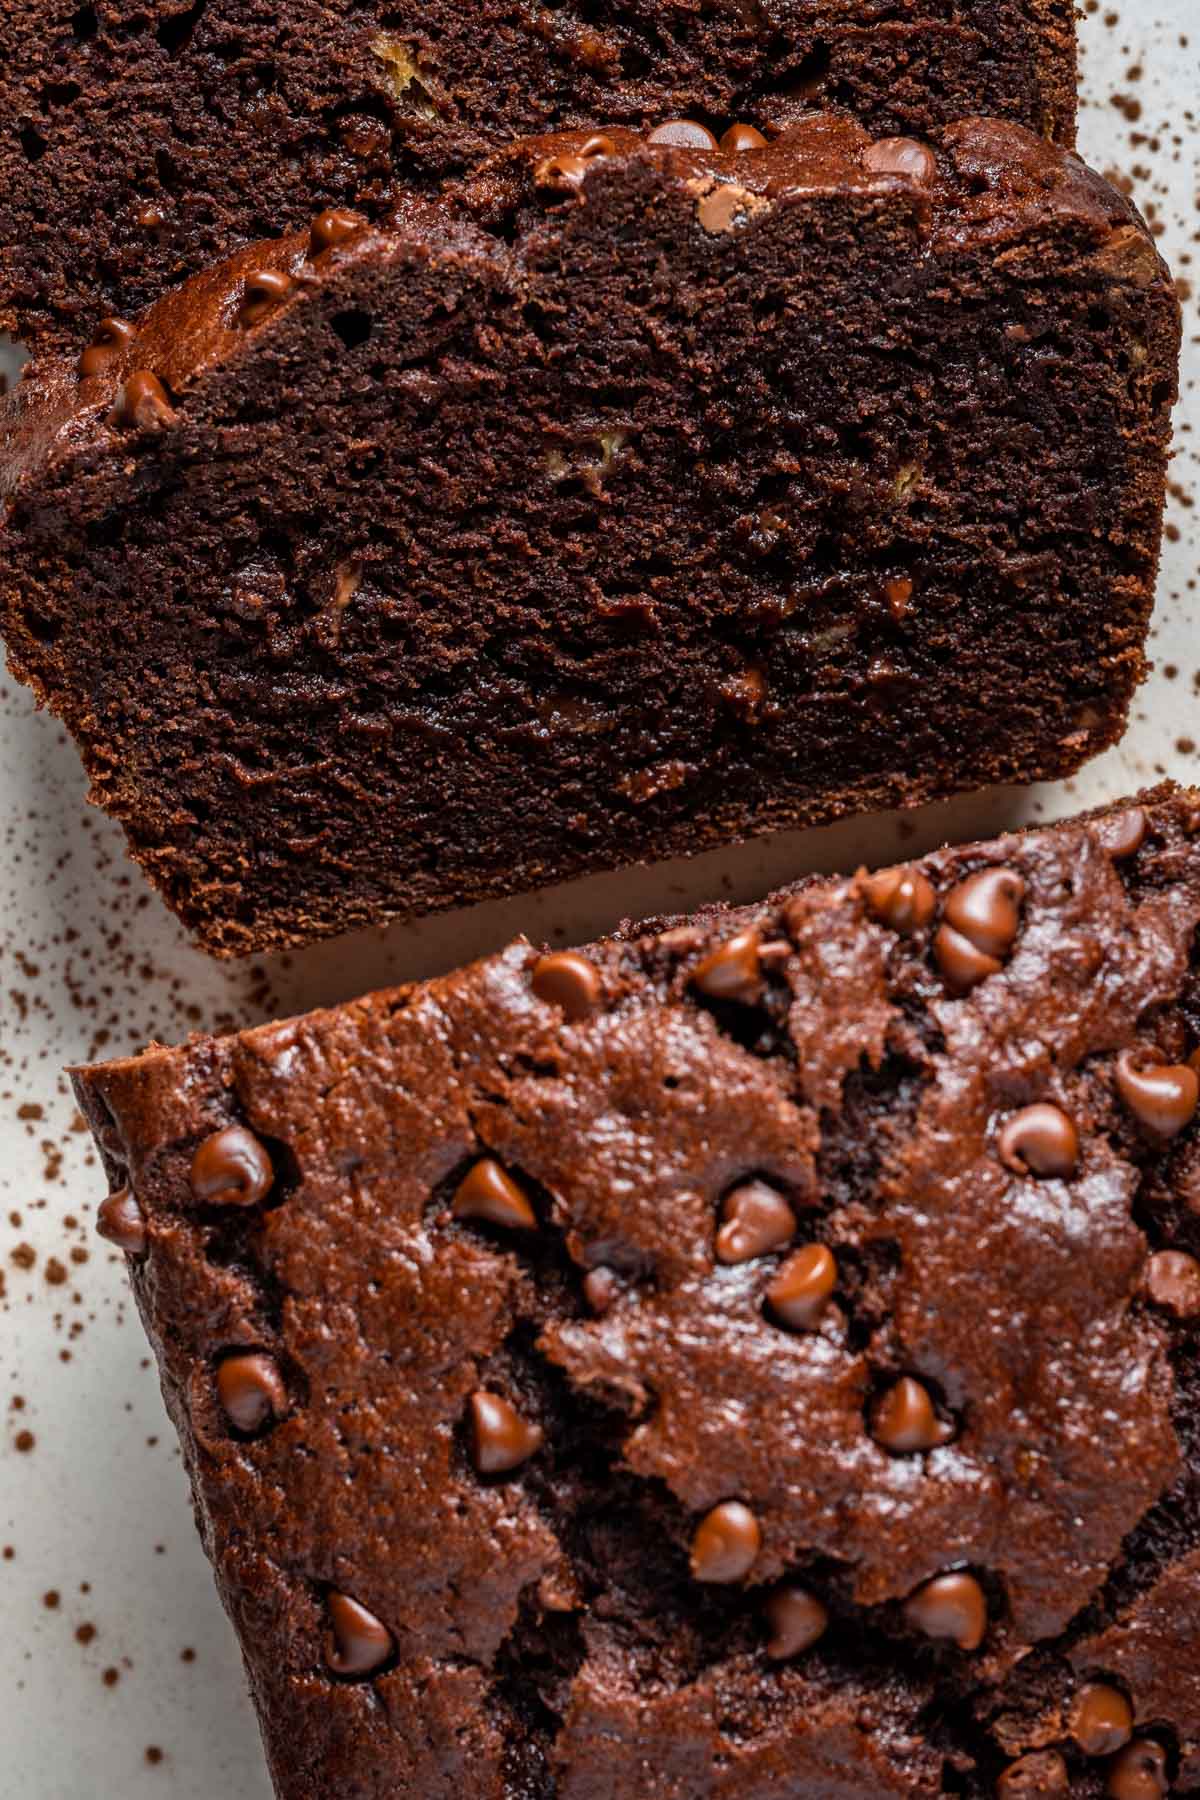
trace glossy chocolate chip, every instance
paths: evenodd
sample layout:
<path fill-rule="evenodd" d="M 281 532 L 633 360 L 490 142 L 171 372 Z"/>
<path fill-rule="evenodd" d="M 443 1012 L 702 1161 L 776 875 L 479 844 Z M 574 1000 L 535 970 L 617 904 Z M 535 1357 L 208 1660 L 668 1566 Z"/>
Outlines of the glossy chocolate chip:
<path fill-rule="evenodd" d="M 1200 1264 L 1195 1257 L 1181 1251 L 1164 1250 L 1152 1254 L 1147 1261 L 1144 1279 L 1145 1292 L 1154 1303 L 1180 1318 L 1193 1318 L 1200 1314 Z"/>
<path fill-rule="evenodd" d="M 496 1160 L 485 1157 L 473 1165 L 457 1188 L 452 1203 L 452 1213 L 455 1218 L 480 1220 L 508 1229 L 534 1229 L 537 1225 L 537 1217 L 525 1193 Z"/>
<path fill-rule="evenodd" d="M 145 1217 L 141 1207 L 129 1188 L 124 1187 L 109 1195 L 100 1205 L 96 1219 L 96 1229 L 99 1235 L 130 1256 L 142 1256 L 148 1243 Z"/>
<path fill-rule="evenodd" d="M 667 144 L 680 147 L 711 150 L 717 149 L 717 140 L 712 132 L 701 123 L 687 119 L 678 119 L 662 123 L 649 133 L 648 141 L 653 144 Z"/>
<path fill-rule="evenodd" d="M 739 153 L 766 147 L 768 140 L 759 130 L 749 123 L 735 122 L 726 129 L 719 141 L 719 149 L 725 152 Z"/>
<path fill-rule="evenodd" d="M 982 1587 L 973 1576 L 965 1572 L 953 1572 L 934 1577 L 915 1592 L 905 1604 L 905 1615 L 910 1625 L 931 1639 L 951 1641 L 964 1651 L 974 1651 L 982 1643 L 987 1627 L 987 1603 Z"/>
<path fill-rule="evenodd" d="M 287 1395 L 284 1383 L 274 1359 L 265 1352 L 249 1351 L 226 1356 L 217 1366 L 216 1383 L 219 1402 L 228 1420 L 237 1431 L 251 1435 L 284 1415 L 287 1409 Z"/>
<path fill-rule="evenodd" d="M 990 976 L 999 973 L 1003 967 L 1003 961 L 980 950 L 964 936 L 943 923 L 935 934 L 933 946 L 935 958 L 946 983 L 954 994 L 961 996 Z"/>
<path fill-rule="evenodd" d="M 880 923 L 902 935 L 911 935 L 925 928 L 931 922 L 936 906 L 934 890 L 925 876 L 914 867 L 900 866 L 881 871 L 865 880 L 863 891 L 868 911 Z"/>
<path fill-rule="evenodd" d="M 942 922 L 934 938 L 934 955 L 951 991 L 962 995 L 989 976 L 999 972 L 1015 940 L 1020 922 L 1020 908 L 1025 890 L 1024 879 L 1015 871 L 1001 867 L 980 870 L 954 887 L 945 901 Z"/>
<path fill-rule="evenodd" d="M 1071 1118 L 1056 1105 L 1041 1102 L 1022 1109 L 1007 1120 L 999 1133 L 997 1144 L 1001 1161 L 1013 1172 L 1047 1178 L 1067 1178 L 1075 1173 L 1079 1161 L 1080 1145 L 1078 1132 Z"/>
<path fill-rule="evenodd" d="M 1109 1768 L 1105 1792 L 1110 1800 L 1158 1800 L 1170 1791 L 1166 1755 L 1161 1745 L 1151 1739 L 1139 1739 L 1131 1743 L 1118 1753 Z"/>
<path fill-rule="evenodd" d="M 922 183 L 932 182 L 937 172 L 936 158 L 930 148 L 916 140 L 904 137 L 880 139 L 866 149 L 863 156 L 863 165 L 873 173 L 904 176 Z"/>
<path fill-rule="evenodd" d="M 310 230 L 310 256 L 317 257 L 363 228 L 366 222 L 362 216 L 350 210 L 331 208 L 323 211 L 313 220 Z"/>
<path fill-rule="evenodd" d="M 1178 1135 L 1193 1119 L 1200 1096 L 1200 1080 L 1195 1069 L 1185 1064 L 1169 1065 L 1152 1046 L 1134 1046 L 1119 1054 L 1115 1067 L 1116 1086 L 1122 1100 L 1139 1124 L 1154 1137 L 1166 1140 Z"/>
<path fill-rule="evenodd" d="M 610 137 L 602 133 L 597 133 L 589 137 L 579 148 L 578 155 L 586 160 L 611 156 L 616 153 L 616 146 Z"/>
<path fill-rule="evenodd" d="M 894 1453 L 925 1451 L 947 1443 L 954 1435 L 954 1426 L 938 1418 L 931 1396 L 922 1383 L 910 1376 L 903 1376 L 889 1387 L 875 1406 L 871 1423 L 872 1436 L 885 1448 Z"/>
<path fill-rule="evenodd" d="M 581 188 L 589 168 L 589 160 L 577 154 L 562 153 L 542 160 L 534 169 L 534 181 L 536 186 L 559 192 L 572 192 Z"/>
<path fill-rule="evenodd" d="M 690 983 L 707 998 L 753 1004 L 761 995 L 760 936 L 756 929 L 750 928 L 737 933 L 700 961 L 691 972 Z"/>
<path fill-rule="evenodd" d="M 122 386 L 115 405 L 109 415 L 109 423 L 115 427 L 145 429 L 155 425 L 166 424 L 174 418 L 174 411 L 162 382 L 151 371 L 139 370 L 131 373 Z"/>
<path fill-rule="evenodd" d="M 1145 840 L 1148 824 L 1145 812 L 1139 807 L 1133 807 L 1097 822 L 1093 827 L 1094 835 L 1101 846 L 1114 861 L 1130 858 L 1140 849 Z"/>
<path fill-rule="evenodd" d="M 751 1180 L 737 1186 L 727 1193 L 722 1204 L 723 1223 L 716 1234 L 715 1247 L 717 1258 L 725 1264 L 738 1264 L 768 1254 L 789 1242 L 795 1231 L 795 1216 L 788 1202 L 777 1190 L 760 1180 Z"/>
<path fill-rule="evenodd" d="M 755 1515 L 744 1503 L 734 1500 L 718 1504 L 700 1522 L 694 1534 L 691 1549 L 691 1573 L 698 1581 L 714 1584 L 731 1584 L 742 1580 L 751 1570 L 761 1548 L 761 1531 Z"/>
<path fill-rule="evenodd" d="M 80 377 L 86 379 L 102 375 L 107 372 L 137 336 L 134 325 L 118 318 L 110 317 L 101 321 L 90 345 L 82 352 L 77 366 Z"/>
<path fill-rule="evenodd" d="M 215 1206 L 252 1206 L 265 1198 L 274 1183 L 274 1169 L 266 1149 L 253 1133 L 240 1125 L 231 1125 L 209 1136 L 198 1147 L 192 1160 L 190 1175 L 191 1190 L 196 1201 Z"/>
<path fill-rule="evenodd" d="M 1069 1773 L 1066 1763 L 1059 1752 L 1052 1750 L 1030 1752 L 1009 1765 L 998 1778 L 996 1789 L 998 1800 L 1036 1800 L 1040 1797 L 1064 1796 L 1069 1794 Z"/>
<path fill-rule="evenodd" d="M 389 1661 L 395 1650 L 391 1634 L 378 1618 L 353 1598 L 337 1592 L 330 1592 L 326 1601 L 329 1626 L 325 1636 L 324 1648 L 325 1662 L 332 1672 L 343 1677 L 365 1676 L 376 1671 Z"/>
<path fill-rule="evenodd" d="M 805 1589 L 797 1585 L 785 1584 L 776 1589 L 764 1603 L 763 1614 L 771 1632 L 766 1648 L 768 1656 L 775 1660 L 786 1660 L 803 1653 L 815 1645 L 828 1629 L 829 1615 L 822 1602 Z"/>
<path fill-rule="evenodd" d="M 1089 1757 L 1100 1757 L 1112 1754 L 1129 1742 L 1133 1728 L 1133 1712 L 1128 1700 L 1121 1691 L 1101 1682 L 1086 1684 L 1076 1695 L 1070 1714 L 1070 1728 L 1072 1736 L 1082 1752 Z"/>
<path fill-rule="evenodd" d="M 597 969 L 585 956 L 574 952 L 559 952 L 541 956 L 534 964 L 531 976 L 531 987 L 537 998 L 548 1004 L 558 1006 L 570 1021 L 580 1021 L 594 1011 L 601 997 L 601 983 Z"/>
<path fill-rule="evenodd" d="M 509 1473 L 524 1464 L 543 1444 L 544 1434 L 541 1428 L 524 1420 L 508 1400 L 493 1393 L 479 1390 L 470 1399 L 470 1429 L 473 1461 L 479 1473 L 489 1475 Z"/>
<path fill-rule="evenodd" d="M 766 1296 L 768 1306 L 778 1323 L 791 1330 L 816 1330 L 837 1284 L 837 1266 L 832 1252 L 822 1244 L 810 1244 L 799 1250 L 784 1263 L 767 1289 Z"/>
<path fill-rule="evenodd" d="M 292 276 L 283 271 L 265 269 L 249 275 L 246 279 L 237 317 L 240 326 L 249 327 L 258 324 L 270 314 L 295 286 Z"/>

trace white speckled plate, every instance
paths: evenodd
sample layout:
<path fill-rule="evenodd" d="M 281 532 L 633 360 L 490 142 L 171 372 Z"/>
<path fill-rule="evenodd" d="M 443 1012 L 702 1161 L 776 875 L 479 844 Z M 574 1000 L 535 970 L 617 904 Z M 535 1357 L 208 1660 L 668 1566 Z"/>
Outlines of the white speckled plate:
<path fill-rule="evenodd" d="M 1083 151 L 1096 166 L 1128 175 L 1180 278 L 1186 321 L 1185 397 L 1178 416 L 1173 498 L 1154 637 L 1155 675 L 1140 695 L 1128 739 L 1072 782 L 1029 792 L 997 791 L 913 815 L 881 817 L 646 871 L 620 874 L 247 967 L 219 968 L 194 950 L 124 856 L 119 831 L 84 805 L 84 784 L 74 752 L 52 719 L 35 715 L 28 694 L 0 676 L 0 1362 L 0 1794 L 34 1800 L 138 1800 L 157 1793 L 178 1800 L 270 1800 L 236 1648 L 195 1537 L 180 1462 L 119 1262 L 90 1231 L 101 1178 L 59 1072 L 68 1061 L 135 1050 L 151 1035 L 173 1041 L 194 1026 L 255 1019 L 345 997 L 382 982 L 441 971 L 526 929 L 534 938 L 587 939 L 626 914 L 681 907 L 719 892 L 749 898 L 809 868 L 843 868 L 1112 798 L 1165 775 L 1200 780 L 1200 635 L 1195 583 L 1198 319 L 1188 293 L 1198 229 L 1200 18 L 1195 0 L 1117 0 L 1107 13 L 1091 0 L 1084 35 Z"/>

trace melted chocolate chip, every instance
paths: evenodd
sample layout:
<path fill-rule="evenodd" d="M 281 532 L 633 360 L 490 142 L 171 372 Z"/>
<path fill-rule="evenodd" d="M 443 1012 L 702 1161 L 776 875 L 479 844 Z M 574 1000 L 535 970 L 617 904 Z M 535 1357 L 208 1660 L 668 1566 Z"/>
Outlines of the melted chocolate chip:
<path fill-rule="evenodd" d="M 691 1551 L 691 1573 L 697 1581 L 716 1584 L 731 1584 L 742 1580 L 752 1568 L 761 1548 L 761 1531 L 754 1513 L 740 1501 L 726 1501 L 713 1508 L 700 1522 L 693 1537 Z"/>
<path fill-rule="evenodd" d="M 109 424 L 116 427 L 145 429 L 157 425 L 169 423 L 175 415 L 165 388 L 157 376 L 146 370 L 139 370 L 132 373 L 124 382 L 115 405 L 109 415 Z"/>
<path fill-rule="evenodd" d="M 763 1614 L 771 1633 L 766 1647 L 768 1656 L 775 1660 L 786 1660 L 805 1652 L 818 1642 L 828 1628 L 829 1615 L 822 1602 L 802 1587 L 789 1584 L 777 1588 L 764 1603 Z"/>
<path fill-rule="evenodd" d="M 1200 1264 L 1195 1257 L 1181 1251 L 1164 1250 L 1152 1254 L 1147 1261 L 1144 1279 L 1145 1292 L 1152 1301 L 1180 1318 L 1193 1318 L 1200 1314 Z"/>
<path fill-rule="evenodd" d="M 692 971 L 690 978 L 692 985 L 708 998 L 752 1004 L 759 998 L 762 988 L 759 950 L 760 938 L 758 931 L 751 928 L 737 933 L 700 961 Z"/>
<path fill-rule="evenodd" d="M 1094 835 L 1101 846 L 1113 860 L 1119 861 L 1134 856 L 1145 840 L 1148 824 L 1145 812 L 1139 807 L 1132 807 L 1113 816 L 1096 822 L 1093 828 Z"/>
<path fill-rule="evenodd" d="M 744 122 L 736 122 L 727 128 L 719 140 L 720 151 L 736 153 L 767 147 L 767 139 L 756 127 Z"/>
<path fill-rule="evenodd" d="M 1008 1766 L 999 1776 L 996 1791 L 999 1800 L 1038 1800 L 1038 1797 L 1069 1795 L 1069 1775 L 1066 1763 L 1059 1752 L 1051 1750 L 1033 1752 L 1022 1757 Z"/>
<path fill-rule="evenodd" d="M 769 1308 L 779 1323 L 791 1330 L 816 1330 L 837 1283 L 837 1266 L 832 1252 L 822 1244 L 811 1244 L 798 1251 L 785 1262 L 767 1289 L 766 1297 Z"/>
<path fill-rule="evenodd" d="M 904 176 L 922 183 L 930 183 L 937 174 L 936 158 L 929 147 L 912 138 L 894 137 L 879 140 L 867 148 L 863 155 L 864 166 L 873 173 Z"/>
<path fill-rule="evenodd" d="M 999 972 L 1015 940 L 1020 921 L 1020 907 L 1025 891 L 1024 879 L 1015 871 L 1004 867 L 980 870 L 951 889 L 943 909 L 943 921 L 934 938 L 934 955 L 948 984 L 955 993 L 964 994 L 988 976 Z"/>
<path fill-rule="evenodd" d="M 589 137 L 578 150 L 578 155 L 586 160 L 611 156 L 616 153 L 616 146 L 610 137 L 602 133 L 598 133 Z"/>
<path fill-rule="evenodd" d="M 787 1200 L 776 1190 L 760 1180 L 753 1180 L 735 1187 L 726 1195 L 722 1205 L 723 1223 L 716 1235 L 715 1248 L 718 1259 L 725 1264 L 738 1264 L 761 1256 L 780 1248 L 790 1240 L 795 1230 L 795 1216 Z"/>
<path fill-rule="evenodd" d="M 1166 1755 L 1161 1745 L 1150 1739 L 1138 1739 L 1118 1753 L 1110 1767 L 1105 1791 L 1110 1800 L 1158 1800 L 1169 1791 Z"/>
<path fill-rule="evenodd" d="M 1005 1166 L 1016 1173 L 1047 1177 L 1068 1178 L 1077 1170 L 1080 1152 L 1079 1134 L 1071 1118 L 1058 1107 L 1049 1103 L 1036 1103 L 1014 1114 L 1003 1126 L 997 1141 L 999 1155 Z"/>
<path fill-rule="evenodd" d="M 287 272 L 265 269 L 249 275 L 246 279 L 237 316 L 238 324 L 244 327 L 256 325 L 266 318 L 295 286 L 294 279 Z"/>
<path fill-rule="evenodd" d="M 253 1133 L 240 1125 L 231 1125 L 209 1136 L 197 1148 L 191 1164 L 190 1183 L 194 1198 L 201 1203 L 216 1206 L 252 1206 L 264 1199 L 274 1183 L 274 1169 L 266 1149 Z"/>
<path fill-rule="evenodd" d="M 227 1418 L 237 1431 L 251 1435 L 282 1416 L 287 1410 L 286 1388 L 274 1359 L 264 1352 L 250 1351 L 226 1356 L 217 1367 L 216 1380 L 218 1399 Z"/>
<path fill-rule="evenodd" d="M 589 169 L 589 160 L 579 155 L 562 153 L 545 159 L 534 169 L 534 181 L 536 186 L 560 192 L 575 192 L 581 187 Z"/>
<path fill-rule="evenodd" d="M 122 319 L 110 317 L 101 321 L 91 343 L 82 353 L 77 366 L 80 377 L 85 379 L 104 375 L 137 336 L 135 327 Z"/>
<path fill-rule="evenodd" d="M 1084 1686 L 1076 1696 L 1070 1715 L 1071 1735 L 1083 1753 L 1091 1758 L 1110 1755 L 1128 1743 L 1133 1730 L 1133 1712 L 1125 1695 L 1107 1684 L 1096 1682 Z"/>
<path fill-rule="evenodd" d="M 588 1016 L 598 1004 L 601 993 L 600 977 L 595 967 L 586 957 L 574 952 L 560 952 L 541 956 L 534 965 L 531 976 L 531 987 L 537 998 L 547 1004 L 559 1006 L 569 1021 L 578 1021 Z"/>
<path fill-rule="evenodd" d="M 875 1407 L 872 1422 L 872 1435 L 885 1448 L 895 1453 L 925 1451 L 946 1443 L 955 1435 L 953 1426 L 939 1419 L 928 1390 L 913 1377 L 905 1376 L 897 1380 L 883 1395 Z"/>
<path fill-rule="evenodd" d="M 322 212 L 313 220 L 310 230 L 310 256 L 317 257 L 364 227 L 366 221 L 361 215 L 349 210 L 331 208 Z"/>
<path fill-rule="evenodd" d="M 490 1475 L 508 1473 L 523 1465 L 543 1444 L 544 1434 L 541 1428 L 525 1421 L 511 1404 L 501 1396 L 481 1390 L 472 1395 L 470 1402 L 470 1426 L 473 1462 L 480 1473 Z"/>
<path fill-rule="evenodd" d="M 353 1598 L 337 1592 L 330 1592 L 326 1602 L 329 1624 L 324 1643 L 325 1662 L 332 1672 L 343 1677 L 365 1676 L 381 1668 L 394 1654 L 394 1643 L 391 1634 L 378 1618 Z"/>
<path fill-rule="evenodd" d="M 689 119 L 678 119 L 662 123 L 648 134 L 648 142 L 655 144 L 666 144 L 681 147 L 712 150 L 717 148 L 717 141 L 713 133 L 700 123 Z"/>
<path fill-rule="evenodd" d="M 1122 1052 L 1117 1059 L 1115 1069 L 1116 1087 L 1124 1104 L 1141 1126 L 1154 1137 L 1165 1140 L 1174 1137 L 1191 1122 L 1200 1099 L 1200 1078 L 1192 1067 L 1184 1064 L 1168 1065 L 1157 1050 L 1148 1046 L 1134 1046 Z"/>
<path fill-rule="evenodd" d="M 985 1595 L 978 1581 L 967 1572 L 952 1572 L 932 1578 L 914 1593 L 905 1604 L 905 1615 L 910 1625 L 932 1639 L 951 1641 L 964 1651 L 974 1651 L 982 1643 L 987 1627 L 987 1607 Z"/>
<path fill-rule="evenodd" d="M 485 1157 L 473 1165 L 459 1185 L 452 1202 L 452 1213 L 455 1218 L 481 1220 L 507 1229 L 534 1229 L 537 1225 L 537 1217 L 525 1193 L 496 1160 Z"/>
<path fill-rule="evenodd" d="M 925 876 L 913 867 L 900 866 L 881 871 L 865 881 L 863 890 L 867 909 L 877 921 L 902 935 L 911 935 L 925 928 L 932 919 L 936 905 L 934 890 Z"/>
<path fill-rule="evenodd" d="M 129 1255 L 140 1256 L 144 1254 L 147 1244 L 147 1233 L 144 1212 L 128 1187 L 113 1192 L 102 1202 L 97 1212 L 96 1227 L 98 1234 Z"/>

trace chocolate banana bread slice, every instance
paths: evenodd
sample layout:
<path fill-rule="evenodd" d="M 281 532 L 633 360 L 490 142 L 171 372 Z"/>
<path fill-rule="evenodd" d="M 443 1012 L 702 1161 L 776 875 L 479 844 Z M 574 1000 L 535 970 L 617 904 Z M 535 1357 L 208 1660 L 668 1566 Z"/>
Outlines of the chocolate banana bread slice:
<path fill-rule="evenodd" d="M 397 182 L 426 181 L 465 167 L 517 136 L 608 120 L 637 130 L 694 110 L 716 123 L 744 115 L 770 127 L 822 103 L 859 113 L 875 134 L 918 133 L 974 112 L 1013 119 L 1067 144 L 1073 140 L 1075 105 L 1074 16 L 1070 0 L 914 0 L 889 8 L 864 0 L 775 0 L 699 6 L 680 0 L 422 0 L 401 10 L 376 0 L 174 0 L 148 7 L 139 0 L 9 0 L 0 11 L 0 327 L 27 337 L 40 352 L 92 328 L 101 316 L 139 311 L 170 284 L 263 234 L 301 225 L 326 204 L 385 210 Z"/>
<path fill-rule="evenodd" d="M 1011 126 L 978 120 L 947 128 L 934 148 L 821 118 L 776 143 L 726 151 L 611 132 L 525 141 L 437 203 L 411 200 L 386 230 L 327 212 L 306 232 L 259 244 L 165 297 L 136 325 L 110 321 L 81 359 L 21 384 L 0 469 L 0 620 L 13 666 L 80 741 L 97 800 L 125 824 L 133 854 L 206 948 L 236 954 L 870 807 L 917 803 L 968 785 L 1062 775 L 1119 737 L 1142 663 L 1158 550 L 1180 320 L 1171 280 L 1130 204 L 1074 158 Z"/>
<path fill-rule="evenodd" d="M 879 1800 L 879 1796 L 1146 1796 L 1200 1792 L 1200 1138 L 1196 1125 L 1200 1031 L 1200 795 L 1161 790 L 1102 816 L 935 854 L 910 867 L 802 884 L 759 906 L 667 922 L 579 952 L 540 954 L 524 940 L 460 973 L 296 1019 L 74 1073 L 112 1185 L 98 1225 L 123 1250 L 192 1478 L 201 1531 L 242 1645 L 280 1800 Z"/>

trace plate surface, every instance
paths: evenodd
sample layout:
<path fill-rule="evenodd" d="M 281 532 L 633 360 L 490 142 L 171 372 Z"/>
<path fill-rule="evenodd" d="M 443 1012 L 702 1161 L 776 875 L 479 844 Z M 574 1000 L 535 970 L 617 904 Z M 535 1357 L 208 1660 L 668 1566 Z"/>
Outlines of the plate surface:
<path fill-rule="evenodd" d="M 237 1653 L 195 1535 L 180 1461 L 120 1262 L 91 1231 L 102 1178 L 59 1071 L 66 1062 L 133 1051 L 146 1042 L 347 998 L 374 985 L 440 972 L 525 930 L 534 940 L 586 941 L 624 916 L 679 909 L 719 894 L 750 899 L 809 869 L 844 869 L 1104 801 L 1163 777 L 1200 782 L 1200 600 L 1196 594 L 1200 320 L 1192 295 L 1200 186 L 1200 19 L 1195 0 L 1157 0 L 1151 7 L 1086 0 L 1082 151 L 1097 168 L 1124 172 L 1175 268 L 1185 306 L 1185 393 L 1177 418 L 1172 502 L 1153 641 L 1156 671 L 1138 698 L 1127 740 L 1071 782 L 1030 791 L 997 790 L 917 813 L 852 822 L 653 869 L 621 873 L 245 967 L 220 968 L 193 950 L 124 855 L 119 831 L 84 803 L 84 782 L 73 750 L 53 720 L 34 713 L 28 694 L 0 675 L 0 1614 L 0 1716 L 4 1717 L 2 1792 L 38 1800 L 271 1799 Z"/>

